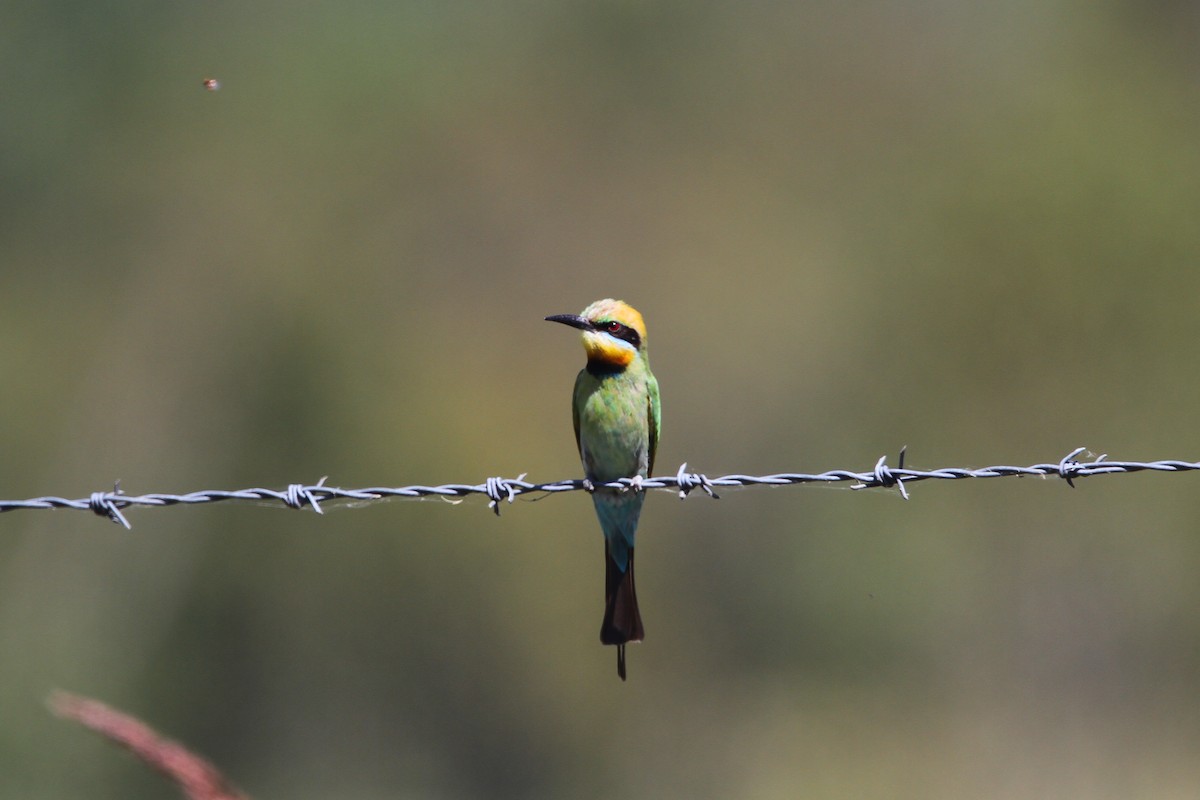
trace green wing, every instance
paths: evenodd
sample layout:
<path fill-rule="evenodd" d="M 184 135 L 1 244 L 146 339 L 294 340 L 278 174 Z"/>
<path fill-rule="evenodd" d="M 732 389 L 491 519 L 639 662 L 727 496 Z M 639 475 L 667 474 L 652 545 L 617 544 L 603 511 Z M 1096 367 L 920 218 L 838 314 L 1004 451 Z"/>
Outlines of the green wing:
<path fill-rule="evenodd" d="M 661 425 L 661 408 L 658 382 L 652 374 L 647 374 L 649 439 L 648 448 L 648 468 L 647 477 L 652 476 Z"/>
<path fill-rule="evenodd" d="M 587 370 L 581 370 L 577 377 L 573 390 L 572 397 L 572 410 L 573 424 L 578 453 L 582 460 L 582 452 L 580 440 L 580 409 L 582 404 L 582 400 L 580 396 L 581 385 Z"/>

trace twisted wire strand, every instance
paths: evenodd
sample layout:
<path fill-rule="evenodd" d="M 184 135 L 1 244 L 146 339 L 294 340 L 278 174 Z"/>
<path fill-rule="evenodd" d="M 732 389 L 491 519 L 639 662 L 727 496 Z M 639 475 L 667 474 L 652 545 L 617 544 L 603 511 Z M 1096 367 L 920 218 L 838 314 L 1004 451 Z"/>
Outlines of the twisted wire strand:
<path fill-rule="evenodd" d="M 157 493 L 129 495 L 117 483 L 111 491 L 94 492 L 88 498 L 74 499 L 52 496 L 0 502 L 0 513 L 21 509 L 44 509 L 59 508 L 89 510 L 131 530 L 131 525 L 122 510 L 134 507 L 159 507 L 230 501 L 273 502 L 294 509 L 310 508 L 319 514 L 324 513 L 321 504 L 339 500 L 363 503 L 396 498 L 418 499 L 432 497 L 457 498 L 480 494 L 489 498 L 488 507 L 499 515 L 501 502 L 511 503 L 519 496 L 532 493 L 549 494 L 604 488 L 623 490 L 663 490 L 677 492 L 682 499 L 697 489 L 718 500 L 717 488 L 849 483 L 851 489 L 895 488 L 908 500 L 906 485 L 926 480 L 953 480 L 1031 476 L 1060 478 L 1073 488 L 1075 480 L 1098 475 L 1127 474 L 1144 471 L 1174 473 L 1200 470 L 1200 463 L 1180 460 L 1136 461 L 1111 461 L 1103 454 L 1085 462 L 1075 459 L 1087 449 L 1080 446 L 1056 462 L 1019 466 L 998 465 L 972 469 L 950 467 L 928 470 L 905 468 L 903 449 L 897 467 L 889 467 L 884 456 L 868 471 L 837 469 L 819 473 L 782 473 L 759 476 L 733 474 L 715 478 L 689 471 L 685 462 L 675 474 L 646 478 L 627 478 L 596 485 L 585 479 L 567 479 L 544 483 L 526 481 L 524 473 L 513 480 L 494 476 L 479 484 L 447 484 L 436 486 L 377 487 L 348 489 L 325 485 L 325 477 L 313 485 L 292 484 L 282 490 L 255 488 L 236 490 L 204 490 L 181 494 Z"/>

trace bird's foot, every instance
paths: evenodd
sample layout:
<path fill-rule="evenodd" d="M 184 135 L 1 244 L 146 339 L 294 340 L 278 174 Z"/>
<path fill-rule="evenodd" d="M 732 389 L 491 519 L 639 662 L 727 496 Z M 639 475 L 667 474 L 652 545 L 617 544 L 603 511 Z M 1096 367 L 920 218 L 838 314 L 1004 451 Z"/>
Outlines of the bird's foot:
<path fill-rule="evenodd" d="M 644 492 L 643 483 L 643 477 L 639 475 L 635 475 L 630 478 L 629 490 L 640 492 Z"/>
<path fill-rule="evenodd" d="M 590 494 L 592 494 L 596 491 L 595 485 L 590 478 L 585 477 L 582 482 L 583 489 Z"/>

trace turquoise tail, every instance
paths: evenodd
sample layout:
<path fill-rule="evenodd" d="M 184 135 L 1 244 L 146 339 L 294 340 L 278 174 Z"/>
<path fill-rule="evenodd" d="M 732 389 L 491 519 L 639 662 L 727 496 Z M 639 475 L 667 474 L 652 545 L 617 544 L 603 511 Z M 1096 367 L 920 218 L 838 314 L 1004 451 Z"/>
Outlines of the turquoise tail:
<path fill-rule="evenodd" d="M 625 677 L 625 643 L 644 640 L 644 629 L 637 603 L 634 578 L 634 543 L 637 524 L 645 494 L 638 492 L 620 494 L 596 492 L 593 496 L 595 508 L 605 535 L 606 587 L 606 606 L 600 634 L 602 644 L 618 646 L 618 673 L 623 681 Z"/>

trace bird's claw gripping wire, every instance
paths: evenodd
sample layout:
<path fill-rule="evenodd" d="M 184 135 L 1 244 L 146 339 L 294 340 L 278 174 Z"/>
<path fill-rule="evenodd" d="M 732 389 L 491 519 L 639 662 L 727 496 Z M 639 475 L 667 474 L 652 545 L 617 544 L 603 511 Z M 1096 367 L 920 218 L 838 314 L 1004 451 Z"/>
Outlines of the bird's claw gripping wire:
<path fill-rule="evenodd" d="M 713 485 L 709 478 L 703 474 L 686 472 L 687 464 L 685 461 L 680 467 L 676 475 L 676 480 L 679 490 L 680 499 L 685 499 L 693 489 L 699 487 L 710 497 L 714 499 L 720 499 L 718 494 L 714 490 Z"/>
<path fill-rule="evenodd" d="M 119 479 L 111 492 L 93 492 L 89 499 L 89 508 L 97 515 L 106 517 L 115 523 L 120 524 L 127 530 L 131 530 L 131 525 L 122 513 L 115 499 L 123 494 Z"/>
<path fill-rule="evenodd" d="M 489 498 L 488 507 L 493 510 L 496 516 L 500 516 L 500 501 L 505 500 L 511 504 L 516 496 L 518 491 L 512 482 L 500 477 L 491 477 L 485 482 L 484 491 Z M 523 481 L 527 473 L 523 473 L 517 477 L 516 481 Z"/>

